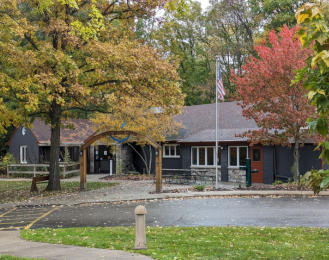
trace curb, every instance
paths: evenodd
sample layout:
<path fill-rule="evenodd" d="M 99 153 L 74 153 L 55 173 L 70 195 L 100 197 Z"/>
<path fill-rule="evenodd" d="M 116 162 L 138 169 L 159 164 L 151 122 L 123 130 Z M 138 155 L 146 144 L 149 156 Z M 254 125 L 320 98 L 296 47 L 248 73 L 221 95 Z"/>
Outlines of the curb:
<path fill-rule="evenodd" d="M 218 192 L 214 191 L 210 192 L 202 192 L 180 193 L 160 193 L 156 196 L 144 196 L 146 197 L 141 196 L 137 198 L 131 199 L 133 198 L 112 199 L 100 201 L 84 201 L 72 204 L 64 202 L 60 204 L 49 203 L 39 204 L 16 204 L 16 206 L 31 206 L 35 205 L 42 206 L 75 206 L 89 204 L 116 203 L 114 202 L 129 202 L 146 201 L 161 200 L 186 198 L 190 199 L 197 198 L 205 198 L 209 197 L 213 198 L 220 197 L 248 197 L 252 196 L 263 197 L 275 196 L 280 197 L 329 197 L 329 191 L 320 192 L 320 194 L 314 195 L 313 191 L 286 191 L 274 190 L 272 191 L 222 191 Z M 155 193 L 151 195 L 156 195 Z M 29 202 L 32 203 L 33 201 Z"/>

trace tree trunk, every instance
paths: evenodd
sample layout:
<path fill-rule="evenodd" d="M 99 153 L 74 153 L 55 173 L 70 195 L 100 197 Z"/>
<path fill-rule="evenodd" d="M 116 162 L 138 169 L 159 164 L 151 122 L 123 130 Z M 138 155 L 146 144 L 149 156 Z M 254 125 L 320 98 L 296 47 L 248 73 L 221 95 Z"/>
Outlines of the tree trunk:
<path fill-rule="evenodd" d="M 59 156 L 60 154 L 60 135 L 61 113 L 61 105 L 57 104 L 56 100 L 53 100 L 52 107 L 50 112 L 51 124 L 51 138 L 50 157 L 49 176 L 49 180 L 48 185 L 46 189 L 48 191 L 58 191 L 61 189 L 60 182 Z"/>
<path fill-rule="evenodd" d="M 139 153 L 135 148 L 136 147 L 132 146 L 129 142 L 128 144 L 140 157 L 144 163 L 146 170 L 148 176 L 150 171 L 150 169 L 149 171 L 147 160 L 146 154 L 143 146 L 140 146 L 143 152 L 144 156 Z"/>
<path fill-rule="evenodd" d="M 299 137 L 296 137 L 295 139 L 294 156 L 294 161 L 296 169 L 296 181 L 298 184 L 300 179 L 299 162 Z"/>

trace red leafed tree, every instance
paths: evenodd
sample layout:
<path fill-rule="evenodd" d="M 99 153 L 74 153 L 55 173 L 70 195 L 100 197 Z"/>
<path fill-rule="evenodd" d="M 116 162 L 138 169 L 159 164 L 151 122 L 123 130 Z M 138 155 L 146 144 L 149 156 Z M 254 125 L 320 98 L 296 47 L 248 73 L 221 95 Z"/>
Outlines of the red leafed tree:
<path fill-rule="evenodd" d="M 294 153 L 294 169 L 295 181 L 299 182 L 300 171 L 299 170 L 299 147 L 303 145 L 308 136 L 308 131 L 305 130 L 307 118 L 313 115 L 315 111 L 313 106 L 308 103 L 307 90 L 303 89 L 302 82 L 292 85 L 291 82 L 295 76 L 295 71 L 306 66 L 305 59 L 311 54 L 309 49 L 301 49 L 301 43 L 295 35 L 297 28 L 290 29 L 286 25 L 277 36 L 273 30 L 268 35 L 268 41 L 256 46 L 255 49 L 258 54 L 259 58 L 252 57 L 242 68 L 242 72 L 236 74 L 232 71 L 232 80 L 236 85 L 236 89 L 243 101 L 241 105 L 243 110 L 243 114 L 246 118 L 255 120 L 260 130 L 246 132 L 240 136 L 248 137 L 252 145 L 259 143 L 266 145 L 270 144 L 274 145 L 278 144 L 291 146 L 291 142 L 295 142 Z"/>

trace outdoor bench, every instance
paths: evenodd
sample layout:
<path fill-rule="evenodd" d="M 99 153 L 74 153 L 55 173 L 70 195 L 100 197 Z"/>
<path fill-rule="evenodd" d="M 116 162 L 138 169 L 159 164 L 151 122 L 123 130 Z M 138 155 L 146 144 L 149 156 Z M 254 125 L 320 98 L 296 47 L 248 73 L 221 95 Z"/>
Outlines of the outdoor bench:
<path fill-rule="evenodd" d="M 216 180 L 216 176 L 214 175 L 204 175 L 203 177 L 203 181 L 204 181 L 206 185 L 208 179 L 209 180 L 213 183 L 211 184 L 214 184 Z"/>
<path fill-rule="evenodd" d="M 33 177 L 32 179 L 32 183 L 30 192 L 38 192 L 37 183 L 48 183 L 49 177 L 50 176 L 43 176 L 39 177 Z"/>
<path fill-rule="evenodd" d="M 166 183 L 172 183 L 174 180 L 175 179 L 175 175 L 171 175 L 167 174 L 169 175 L 162 175 L 162 177 Z"/>
<path fill-rule="evenodd" d="M 188 184 L 197 182 L 196 181 L 196 176 L 191 174 L 186 174 L 186 173 L 182 175 L 176 175 L 176 179 L 177 181 L 176 180 L 177 184 L 179 179 L 179 183 L 184 184 Z"/>
<path fill-rule="evenodd" d="M 185 174 L 166 174 L 162 176 L 165 182 L 170 183 L 182 184 L 186 184 L 195 183 L 196 181 L 196 176 L 192 175 L 193 174 L 189 174 L 183 173 Z"/>

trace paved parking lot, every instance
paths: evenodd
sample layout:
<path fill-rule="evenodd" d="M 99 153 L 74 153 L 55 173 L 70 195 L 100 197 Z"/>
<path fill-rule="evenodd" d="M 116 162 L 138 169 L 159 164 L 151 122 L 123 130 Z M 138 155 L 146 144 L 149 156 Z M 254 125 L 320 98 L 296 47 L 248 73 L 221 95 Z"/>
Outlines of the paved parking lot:
<path fill-rule="evenodd" d="M 34 225 L 34 224 L 54 211 L 58 209 L 58 206 L 53 207 L 51 206 L 19 206 L 11 209 L 5 209 L 0 212 L 0 230 L 9 230 L 28 229 Z"/>

